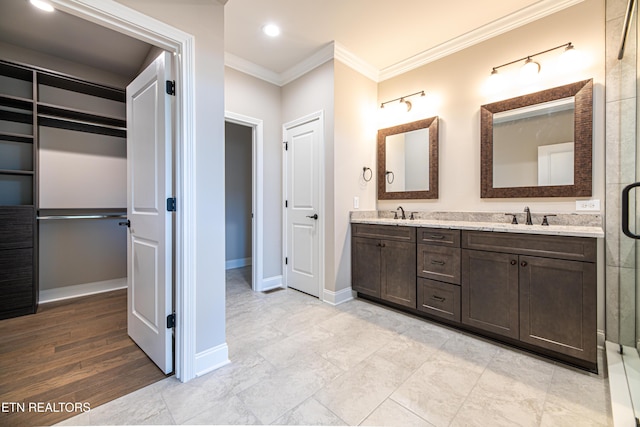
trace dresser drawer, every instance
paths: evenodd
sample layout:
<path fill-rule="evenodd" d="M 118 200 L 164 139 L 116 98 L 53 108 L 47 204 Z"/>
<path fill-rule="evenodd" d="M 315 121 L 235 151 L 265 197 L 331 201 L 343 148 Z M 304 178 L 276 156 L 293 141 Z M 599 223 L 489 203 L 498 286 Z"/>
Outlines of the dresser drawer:
<path fill-rule="evenodd" d="M 530 255 L 551 258 L 592 262 L 596 261 L 596 238 L 529 234 L 473 231 L 464 230 L 462 234 L 462 247 L 468 249 L 524 255 Z"/>
<path fill-rule="evenodd" d="M 461 237 L 460 230 L 456 230 L 432 228 L 417 228 L 417 243 L 427 243 L 432 245 L 456 247 L 460 247 L 460 243 Z"/>
<path fill-rule="evenodd" d="M 461 313 L 460 287 L 455 285 L 435 281 L 421 278 L 418 278 L 417 285 L 417 294 L 418 300 L 417 305 L 417 309 L 428 314 L 460 323 Z"/>
<path fill-rule="evenodd" d="M 456 285 L 460 285 L 461 259 L 461 249 L 450 247 L 419 244 L 417 247 L 417 275 L 421 277 L 451 283 Z"/>
<path fill-rule="evenodd" d="M 33 249 L 17 249 L 15 250 L 6 250 L 0 251 L 0 312 L 14 310 L 28 307 L 33 304 L 33 295 L 34 291 L 33 282 Z"/>
<path fill-rule="evenodd" d="M 390 225 L 358 224 L 352 224 L 352 237 L 359 237 L 392 240 L 410 242 L 416 242 L 416 232 L 414 227 Z"/>
<path fill-rule="evenodd" d="M 26 248 L 33 247 L 34 227 L 34 211 L 33 207 L 25 207 L 18 206 L 14 207 L 0 207 L 0 250 Z"/>

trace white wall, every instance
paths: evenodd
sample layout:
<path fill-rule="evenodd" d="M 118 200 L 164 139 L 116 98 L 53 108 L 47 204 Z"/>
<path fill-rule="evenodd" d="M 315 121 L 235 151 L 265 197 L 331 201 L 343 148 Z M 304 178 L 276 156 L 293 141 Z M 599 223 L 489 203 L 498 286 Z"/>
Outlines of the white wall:
<path fill-rule="evenodd" d="M 195 40 L 195 64 L 196 86 L 195 116 L 196 124 L 195 133 L 197 157 L 196 163 L 195 194 L 197 198 L 196 219 L 196 292 L 197 297 L 196 312 L 195 350 L 198 357 L 204 357 L 217 348 L 225 348 L 225 272 L 224 259 L 225 255 L 224 232 L 224 114 L 224 7 L 217 2 L 167 2 L 131 0 L 118 0 L 118 2 L 194 36 Z"/>
<path fill-rule="evenodd" d="M 226 261 L 241 261 L 251 257 L 252 227 L 252 128 L 228 122 L 225 125 L 225 227 Z"/>
<path fill-rule="evenodd" d="M 264 166 L 262 180 L 264 198 L 263 213 L 264 226 L 263 233 L 263 279 L 275 278 L 279 281 L 282 274 L 282 176 L 282 136 L 281 89 L 277 86 L 227 67 L 225 71 L 224 83 L 225 87 L 225 110 L 263 121 L 263 146 Z"/>
<path fill-rule="evenodd" d="M 439 115 L 439 200 L 403 202 L 403 207 L 410 210 L 433 210 L 519 212 L 527 205 L 535 212 L 575 212 L 575 198 L 517 199 L 480 199 L 480 106 L 489 103 L 577 81 L 594 78 L 593 167 L 593 198 L 604 200 L 604 139 L 605 135 L 604 118 L 604 3 L 600 0 L 587 0 L 579 4 L 406 73 L 380 83 L 378 101 L 382 102 L 424 89 L 428 98 L 436 99 L 440 107 L 421 113 L 420 106 L 415 103 L 411 113 L 403 116 L 408 121 Z M 527 86 L 515 85 L 498 93 L 486 93 L 485 84 L 493 67 L 571 41 L 588 60 L 587 67 L 567 74 L 560 70 L 552 71 L 552 62 L 560 56 L 561 50 L 536 57 L 543 67 L 539 84 Z M 499 70 L 502 75 L 517 74 L 519 65 L 515 64 Z M 378 207 L 383 210 L 397 208 L 397 201 L 380 201 Z M 403 118 L 394 118 L 398 123 Z"/>

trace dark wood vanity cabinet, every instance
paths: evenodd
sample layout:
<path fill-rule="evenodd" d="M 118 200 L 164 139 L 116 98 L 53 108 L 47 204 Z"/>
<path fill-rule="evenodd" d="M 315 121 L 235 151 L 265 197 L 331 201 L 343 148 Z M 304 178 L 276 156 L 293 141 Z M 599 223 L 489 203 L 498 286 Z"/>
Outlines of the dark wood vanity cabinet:
<path fill-rule="evenodd" d="M 525 343 L 586 362 L 595 367 L 597 363 L 596 322 L 596 243 L 594 238 L 462 231 L 462 322 L 467 325 L 518 340 Z"/>
<path fill-rule="evenodd" d="M 420 228 L 417 231 L 417 288 L 418 300 L 417 309 L 425 313 L 454 322 L 460 322 L 460 263 L 461 259 L 460 238 L 460 230 Z"/>
<path fill-rule="evenodd" d="M 385 300 L 405 307 L 416 308 L 416 259 L 415 228 L 409 227 L 385 226 L 362 224 L 354 224 L 352 230 L 352 288 L 357 292 Z"/>

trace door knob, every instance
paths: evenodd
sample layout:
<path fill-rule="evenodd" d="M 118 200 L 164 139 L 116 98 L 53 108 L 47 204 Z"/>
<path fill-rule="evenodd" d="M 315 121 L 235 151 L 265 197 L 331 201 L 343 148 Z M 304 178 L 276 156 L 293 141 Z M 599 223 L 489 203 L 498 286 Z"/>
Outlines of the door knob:
<path fill-rule="evenodd" d="M 123 226 L 130 227 L 130 220 L 125 221 L 127 222 L 119 222 L 118 224 L 119 226 Z"/>
<path fill-rule="evenodd" d="M 319 219 L 318 218 L 318 216 L 319 215 L 315 214 L 311 216 L 307 216 L 307 218 L 311 218 L 315 220 Z"/>

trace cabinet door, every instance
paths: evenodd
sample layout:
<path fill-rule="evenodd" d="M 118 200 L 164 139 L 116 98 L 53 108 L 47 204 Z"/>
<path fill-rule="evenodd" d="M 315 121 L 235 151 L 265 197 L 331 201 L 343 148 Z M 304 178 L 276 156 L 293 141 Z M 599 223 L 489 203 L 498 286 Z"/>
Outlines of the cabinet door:
<path fill-rule="evenodd" d="M 519 330 L 518 295 L 518 256 L 510 254 L 479 251 L 464 249 L 462 253 L 462 310 L 461 317 L 462 323 L 497 334 L 513 338 L 518 338 Z"/>
<path fill-rule="evenodd" d="M 416 308 L 416 247 L 415 243 L 411 243 L 382 240 L 381 279 L 381 298 L 394 303 L 402 305 L 407 307 Z"/>
<path fill-rule="evenodd" d="M 594 263 L 590 263 L 525 256 L 520 256 L 520 340 L 544 348 L 595 363 L 597 362 L 596 333 L 596 268 Z"/>
<path fill-rule="evenodd" d="M 380 297 L 381 252 L 381 245 L 380 240 L 357 237 L 352 238 L 352 289 L 357 292 L 376 297 Z"/>

